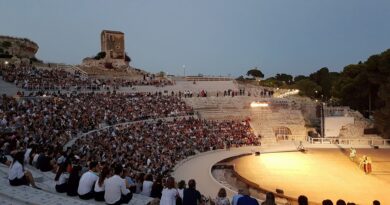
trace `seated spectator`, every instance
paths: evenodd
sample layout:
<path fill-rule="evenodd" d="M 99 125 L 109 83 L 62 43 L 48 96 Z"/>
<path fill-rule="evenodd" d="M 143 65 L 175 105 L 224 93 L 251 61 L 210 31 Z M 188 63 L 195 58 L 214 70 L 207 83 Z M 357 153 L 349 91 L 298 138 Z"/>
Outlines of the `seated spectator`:
<path fill-rule="evenodd" d="M 123 169 L 122 165 L 117 165 L 114 172 L 114 176 L 111 177 L 107 179 L 105 186 L 105 191 L 104 198 L 106 203 L 110 205 L 114 205 L 125 204 L 129 203 L 132 197 L 132 193 L 126 188 L 126 184 L 124 179 L 120 177 L 123 173 Z"/>
<path fill-rule="evenodd" d="M 143 173 L 139 173 L 136 178 L 136 193 L 139 194 L 141 193 L 144 179 L 145 178 L 145 174 Z"/>
<path fill-rule="evenodd" d="M 67 182 L 69 178 L 69 173 L 67 173 L 68 162 L 63 162 L 59 167 L 56 174 L 55 179 L 56 186 L 55 187 L 56 191 L 60 193 L 64 193 L 67 192 L 67 187 L 68 183 Z"/>
<path fill-rule="evenodd" d="M 178 192 L 175 188 L 175 181 L 173 177 L 168 177 L 168 178 L 166 182 L 165 187 L 162 192 L 161 200 L 160 201 L 160 205 L 178 205 L 176 202 L 177 197 L 180 197 L 178 196 Z"/>
<path fill-rule="evenodd" d="M 98 164 L 97 162 L 93 161 L 89 163 L 89 171 L 83 174 L 80 180 L 78 188 L 78 192 L 77 190 L 80 199 L 88 200 L 94 198 L 94 185 L 95 183 L 99 178 L 96 173 L 98 170 L 97 166 Z"/>
<path fill-rule="evenodd" d="M 145 178 L 143 182 L 142 190 L 140 194 L 147 196 L 150 196 L 152 188 L 153 182 L 153 176 L 151 174 L 147 174 L 146 176 L 145 174 Z"/>
<path fill-rule="evenodd" d="M 272 192 L 268 192 L 267 194 L 266 192 L 266 197 L 265 201 L 260 204 L 262 205 L 276 205 L 275 201 L 275 197 L 273 193 Z"/>
<path fill-rule="evenodd" d="M 8 175 L 9 182 L 11 186 L 30 185 L 35 188 L 39 189 L 36 185 L 32 175 L 31 172 L 27 171 L 24 170 L 24 153 L 22 152 L 17 152 L 13 157 L 13 161 L 10 167 Z"/>
<path fill-rule="evenodd" d="M 196 190 L 196 183 L 194 179 L 190 179 L 188 183 L 188 188 L 183 191 L 183 204 L 188 205 L 196 205 L 202 202 L 200 191 Z"/>
<path fill-rule="evenodd" d="M 68 180 L 67 191 L 67 195 L 70 196 L 76 196 L 78 195 L 77 192 L 79 184 L 80 179 L 80 175 L 81 167 L 77 165 L 75 167 L 74 165 L 70 173 L 70 175 Z"/>
<path fill-rule="evenodd" d="M 302 195 L 301 194 L 298 198 L 298 204 L 301 205 L 308 205 L 308 198 L 306 196 Z"/>
<path fill-rule="evenodd" d="M 243 190 L 244 189 L 240 188 L 238 189 L 238 193 L 234 195 L 233 194 L 232 201 L 232 205 L 237 205 L 238 199 L 242 197 L 243 195 Z"/>
<path fill-rule="evenodd" d="M 163 188 L 162 181 L 162 176 L 160 175 L 158 175 L 152 186 L 150 197 L 155 198 L 161 198 L 162 194 L 162 191 L 164 187 Z"/>
<path fill-rule="evenodd" d="M 123 171 L 123 175 L 121 177 L 125 179 L 126 183 L 126 187 L 133 193 L 136 193 L 136 185 L 129 173 L 128 169 L 124 169 Z"/>
<path fill-rule="evenodd" d="M 215 205 L 230 205 L 229 199 L 225 196 L 227 196 L 226 191 L 224 188 L 220 188 L 220 191 L 219 189 L 218 195 L 214 201 L 215 203 Z"/>
<path fill-rule="evenodd" d="M 378 200 L 374 200 L 373 203 L 373 205 L 380 205 L 380 202 Z"/>
<path fill-rule="evenodd" d="M 336 205 L 346 205 L 346 202 L 344 200 L 340 199 L 336 202 Z"/>
<path fill-rule="evenodd" d="M 50 153 L 49 151 L 45 151 L 45 153 L 43 153 L 38 157 L 37 162 L 38 167 L 37 168 L 41 170 L 43 172 L 47 172 L 53 170 L 53 167 L 51 162 Z"/>
<path fill-rule="evenodd" d="M 333 205 L 333 202 L 329 199 L 324 200 L 322 201 L 322 205 Z"/>
<path fill-rule="evenodd" d="M 5 154 L 4 155 L 3 150 L 0 150 L 0 163 L 4 164 L 8 166 L 12 164 L 11 163 L 7 158 Z"/>
<path fill-rule="evenodd" d="M 243 196 L 238 199 L 237 204 L 238 205 L 259 205 L 258 201 L 255 199 L 251 197 L 250 198 L 250 194 L 249 189 L 246 188 L 242 190 L 244 191 L 242 192 Z"/>
<path fill-rule="evenodd" d="M 104 166 L 99 177 L 99 178 L 96 182 L 94 187 L 95 197 L 94 197 L 96 201 L 104 201 L 105 185 L 105 183 L 110 174 L 110 169 L 106 166 Z"/>

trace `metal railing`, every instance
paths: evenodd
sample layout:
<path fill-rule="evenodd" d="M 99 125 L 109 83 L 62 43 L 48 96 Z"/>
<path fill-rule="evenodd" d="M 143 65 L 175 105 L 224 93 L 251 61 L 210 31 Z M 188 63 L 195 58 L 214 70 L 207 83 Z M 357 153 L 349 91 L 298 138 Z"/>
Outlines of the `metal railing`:
<path fill-rule="evenodd" d="M 373 146 L 386 145 L 390 145 L 390 139 L 367 138 L 330 138 L 308 137 L 308 142 L 312 144 L 334 144 L 353 145 L 368 145 Z"/>

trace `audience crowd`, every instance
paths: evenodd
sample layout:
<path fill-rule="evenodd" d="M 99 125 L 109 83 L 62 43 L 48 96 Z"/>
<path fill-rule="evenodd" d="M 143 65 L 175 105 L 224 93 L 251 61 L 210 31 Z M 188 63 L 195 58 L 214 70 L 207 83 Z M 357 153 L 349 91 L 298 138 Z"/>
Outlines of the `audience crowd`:
<path fill-rule="evenodd" d="M 18 99 L 4 96 L 0 100 L 0 131 L 2 135 L 0 139 L 0 146 L 6 154 L 18 147 L 24 147 L 34 145 L 45 148 L 48 144 L 55 146 L 61 146 L 75 136 L 81 132 L 86 132 L 100 127 L 106 125 L 110 125 L 124 122 L 154 118 L 171 117 L 192 114 L 194 111 L 178 98 L 170 96 L 163 96 L 158 93 L 154 94 L 143 94 L 139 93 L 129 94 L 120 94 L 115 93 L 109 93 L 67 94 L 43 97 L 23 98 Z"/>
<path fill-rule="evenodd" d="M 47 96 L 26 98 L 14 98 L 3 95 L 0 100 L 0 162 L 10 166 L 8 178 L 11 186 L 28 185 L 40 189 L 36 184 L 30 172 L 24 168 L 27 163 L 43 172 L 54 172 L 55 191 L 86 200 L 92 199 L 110 204 L 127 204 L 132 198 L 134 193 L 154 198 L 161 205 L 196 205 L 200 204 L 233 205 L 259 205 L 258 201 L 250 196 L 250 192 L 246 189 L 240 190 L 230 201 L 227 197 L 226 190 L 221 188 L 214 199 L 204 197 L 196 188 L 196 182 L 192 179 L 188 181 L 188 188 L 185 181 L 176 182 L 170 173 L 176 164 L 190 155 L 211 150 L 227 148 L 234 146 L 259 145 L 258 139 L 252 132 L 248 122 L 199 120 L 193 117 L 193 110 L 181 100 L 182 94 L 162 95 L 162 93 L 143 93 L 121 94 L 114 92 L 105 93 L 63 94 L 59 93 Z M 20 68 L 12 70 L 2 70 L 3 79 L 17 84 L 27 89 L 47 89 L 41 85 L 66 89 L 72 86 L 90 84 L 92 79 L 85 79 L 61 70 L 40 70 L 32 68 Z M 95 85 L 122 86 L 132 86 L 134 82 L 118 81 L 102 81 L 94 79 Z M 261 205 L 276 205 L 275 196 L 271 193 L 266 193 L 266 199 Z M 77 139 L 64 150 L 65 144 L 81 134 L 93 130 L 97 130 Z M 309 204 L 306 196 L 300 196 L 297 201 L 301 205 Z M 113 125 L 125 122 L 131 123 L 98 130 L 106 125 Z M 4 155 L 12 155 L 13 161 L 7 161 Z M 323 200 L 324 205 L 333 204 L 331 200 Z M 183 97 L 192 97 L 192 93 L 184 92 Z M 346 204 L 342 199 L 335 204 Z M 201 96 L 207 96 L 207 92 L 202 92 Z M 377 200 L 374 205 L 380 204 Z M 241 96 L 245 91 L 240 91 Z M 223 96 L 231 94 L 227 92 Z"/>
<path fill-rule="evenodd" d="M 148 85 L 159 86 L 172 85 L 172 82 L 168 80 L 145 76 L 141 79 L 136 80 L 124 79 L 103 79 L 91 78 L 81 74 L 80 72 L 70 72 L 63 69 L 39 69 L 29 66 L 24 66 L 18 67 L 10 66 L 2 68 L 1 73 L 4 81 L 15 83 L 19 87 L 28 90 L 78 90 L 82 89 L 97 90 L 103 90 L 118 89 L 121 87 L 129 87 L 137 85 Z"/>
<path fill-rule="evenodd" d="M 160 93 L 150 94 L 121 94 L 109 93 L 69 94 L 60 94 L 44 97 L 22 98 L 18 99 L 5 96 L 1 97 L 0 112 L 0 145 L 2 153 L 11 155 L 14 160 L 10 164 L 9 180 L 11 185 L 31 185 L 36 188 L 34 180 L 29 172 L 25 172 L 24 164 L 27 163 L 44 172 L 55 172 L 56 190 L 72 196 L 78 195 L 81 199 L 97 198 L 97 200 L 104 200 L 109 204 L 116 204 L 120 202 L 125 202 L 131 198 L 130 193 L 138 193 L 159 198 L 164 198 L 164 184 L 170 180 L 162 181 L 170 172 L 176 163 L 186 157 L 196 153 L 225 147 L 227 143 L 238 146 L 249 145 L 257 145 L 257 141 L 247 122 L 221 121 L 223 122 L 200 120 L 192 117 L 174 118 L 168 120 L 159 118 L 183 116 L 193 113 L 192 109 L 175 96 L 165 96 Z M 93 132 L 79 139 L 67 150 L 63 150 L 64 144 L 78 134 L 99 128 L 103 125 L 110 125 L 132 121 L 136 121 L 127 125 L 118 126 Z M 121 193 L 120 197 L 107 196 L 101 193 L 105 186 L 118 186 L 118 189 L 110 188 L 110 190 L 117 190 L 113 195 Z M 193 193 L 184 191 L 182 200 Z M 126 181 L 125 189 L 122 183 L 120 177 L 124 177 Z M 97 181 L 103 176 L 104 180 Z M 156 185 L 160 189 L 155 191 Z M 129 193 L 126 189 L 133 190 Z"/>

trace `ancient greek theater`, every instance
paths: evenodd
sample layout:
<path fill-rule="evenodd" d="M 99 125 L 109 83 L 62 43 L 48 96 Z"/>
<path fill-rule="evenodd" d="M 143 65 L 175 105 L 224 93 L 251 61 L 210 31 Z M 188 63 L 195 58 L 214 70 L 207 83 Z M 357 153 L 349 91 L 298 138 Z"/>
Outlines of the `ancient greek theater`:
<path fill-rule="evenodd" d="M 96 110 L 84 110 L 99 118 L 102 112 L 103 121 L 90 128 L 70 135 L 60 135 L 58 143 L 64 143 L 64 150 L 88 150 L 95 146 L 99 150 L 103 149 L 105 141 L 116 147 L 116 142 L 110 142 L 108 136 L 122 137 L 127 136 L 136 141 L 122 141 L 126 147 L 140 146 L 143 139 L 157 146 L 172 147 L 176 152 L 163 154 L 163 161 L 167 157 L 175 160 L 167 166 L 154 167 L 166 173 L 170 168 L 176 180 L 196 180 L 198 189 L 206 198 L 215 196 L 220 188 L 226 188 L 228 198 L 232 198 L 240 188 L 247 188 L 258 201 L 265 201 L 267 191 L 275 194 L 277 204 L 297 204 L 297 198 L 303 194 L 307 196 L 311 204 L 320 204 L 325 198 L 336 201 L 340 198 L 360 204 L 367 204 L 375 199 L 387 204 L 386 191 L 389 187 L 390 179 L 388 174 L 390 170 L 388 141 L 375 134 L 364 134 L 364 130 L 372 126 L 370 121 L 366 120 L 357 112 L 345 107 L 322 107 L 324 121 L 326 117 L 338 117 L 347 119 L 347 123 L 340 128 L 332 124 L 325 129 L 340 129 L 337 137 L 319 137 L 320 133 L 306 125 L 321 122 L 321 116 L 317 116 L 318 103 L 298 96 L 289 89 L 274 89 L 243 84 L 231 79 L 182 77 L 171 79 L 166 82 L 174 82 L 164 86 L 144 85 L 123 86 L 123 82 L 118 86 L 111 84 L 100 85 L 96 83 L 96 88 L 89 87 L 79 88 L 70 86 L 66 89 L 50 90 L 45 94 L 47 99 L 27 93 L 35 93 L 35 89 L 24 89 L 24 95 L 29 97 L 20 96 L 20 86 L 1 80 L 2 91 L 7 91 L 9 96 L 19 95 L 19 100 L 37 103 L 47 103 L 63 107 L 61 101 L 75 105 L 88 105 L 97 100 L 112 106 L 110 113 L 106 113 L 98 107 L 101 103 L 93 105 Z M 58 193 L 55 188 L 55 172 L 42 172 L 32 164 L 25 167 L 30 171 L 41 191 L 28 187 L 11 187 L 4 180 L 0 193 L 5 204 L 22 204 L 29 201 L 33 204 L 51 204 L 54 200 L 58 204 L 74 203 L 78 204 L 99 203 L 90 200 L 84 201 Z M 158 203 L 151 197 L 135 192 L 130 204 Z M 147 147 L 141 152 L 148 155 L 141 155 L 134 159 L 150 161 L 143 165 L 147 167 L 150 162 L 157 163 L 159 159 Z M 363 155 L 371 157 L 372 172 L 366 175 L 361 162 Z M 65 67 L 60 70 L 55 69 L 51 72 L 67 72 L 71 74 L 81 68 L 73 67 Z M 0 173 L 6 178 L 9 168 L 2 164 Z M 357 155 L 352 161 L 349 156 L 351 148 L 357 149 Z M 126 156 L 124 151 L 129 149 L 117 149 L 117 153 Z M 174 146 L 161 142 L 165 139 L 170 141 Z M 65 96 L 56 94 L 52 91 L 64 92 Z M 38 68 L 45 72 L 52 68 Z M 150 132 L 154 132 L 155 137 L 150 138 Z M 124 109 L 131 111 L 127 113 L 120 112 Z M 114 96 L 106 91 L 115 91 Z M 348 123 L 349 118 L 353 118 L 353 123 Z M 137 175 L 128 175 L 137 180 Z M 132 166 L 134 170 L 144 170 Z M 183 151 L 177 148 L 181 144 Z M 377 191 L 375 187 L 384 187 Z M 6 97 L 3 102 L 9 101 Z M 11 156 L 7 156 L 11 162 Z"/>
<path fill-rule="evenodd" d="M 40 0 L 36 1 L 0 1 L 0 205 L 297 205 L 390 205 L 390 26 L 390 1 L 311 1 L 299 0 L 289 1 L 169 0 L 159 1 L 125 0 L 109 1 L 99 0 L 65 1 Z"/>

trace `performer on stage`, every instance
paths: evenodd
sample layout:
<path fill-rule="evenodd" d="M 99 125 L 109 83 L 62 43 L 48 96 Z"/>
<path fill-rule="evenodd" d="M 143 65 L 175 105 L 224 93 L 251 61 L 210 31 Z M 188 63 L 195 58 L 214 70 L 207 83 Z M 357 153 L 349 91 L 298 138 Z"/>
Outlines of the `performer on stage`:
<path fill-rule="evenodd" d="M 370 157 L 367 157 L 367 161 L 366 159 L 367 163 L 367 172 L 369 175 L 372 171 L 372 161 Z"/>
<path fill-rule="evenodd" d="M 368 159 L 368 157 L 367 156 L 363 156 L 363 163 L 362 161 L 363 165 L 363 169 L 366 174 L 369 174 L 371 169 L 371 164 L 369 164 Z"/>
<path fill-rule="evenodd" d="M 351 161 L 354 161 L 356 156 L 356 149 L 352 147 L 350 149 L 350 153 L 349 158 L 350 156 Z"/>
<path fill-rule="evenodd" d="M 300 143 L 298 147 L 297 148 L 298 151 L 305 152 L 306 151 L 303 145 L 302 141 L 300 141 Z"/>

